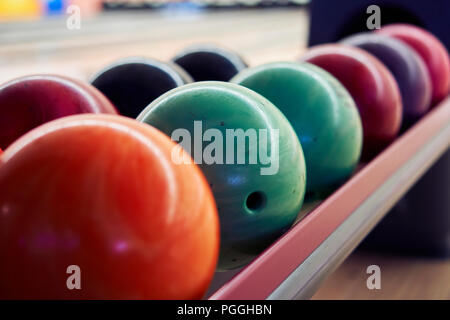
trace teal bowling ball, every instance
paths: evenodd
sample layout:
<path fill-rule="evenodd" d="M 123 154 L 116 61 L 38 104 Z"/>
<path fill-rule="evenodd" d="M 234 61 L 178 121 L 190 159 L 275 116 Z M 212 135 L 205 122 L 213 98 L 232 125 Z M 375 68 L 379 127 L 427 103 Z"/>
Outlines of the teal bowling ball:
<path fill-rule="evenodd" d="M 343 182 L 351 175 L 358 163 L 362 147 L 362 125 L 356 105 L 348 92 L 332 75 L 320 68 L 308 63 L 286 62 L 275 62 L 247 69 L 235 76 L 231 81 L 251 89 L 265 97 L 278 107 L 290 122 L 300 140 L 304 153 L 307 171 L 307 195 L 313 197 L 323 196 L 327 194 Z"/>
<path fill-rule="evenodd" d="M 205 175 L 212 189 L 219 212 L 221 231 L 221 247 L 218 270 L 228 270 L 243 266 L 289 229 L 297 217 L 304 199 L 306 178 L 305 162 L 301 145 L 293 129 L 286 118 L 270 101 L 253 91 L 238 85 L 225 82 L 209 81 L 185 85 L 172 90 L 160 97 L 152 103 L 139 115 L 138 120 L 151 125 L 172 137 L 182 147 L 190 153 Z M 182 161 L 174 156 L 171 161 Z M 178 154 L 174 148 L 173 155 Z"/>

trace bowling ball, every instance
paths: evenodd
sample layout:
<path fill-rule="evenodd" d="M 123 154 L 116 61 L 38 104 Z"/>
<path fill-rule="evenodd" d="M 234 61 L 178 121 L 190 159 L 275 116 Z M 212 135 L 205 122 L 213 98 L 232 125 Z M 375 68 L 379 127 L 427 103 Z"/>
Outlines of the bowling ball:
<path fill-rule="evenodd" d="M 275 62 L 247 69 L 235 76 L 231 81 L 253 90 L 262 95 L 280 109 L 292 125 L 301 143 L 305 158 L 307 173 L 307 194 L 330 191 L 350 176 L 358 162 L 362 146 L 362 132 L 361 121 L 355 103 L 345 88 L 332 76 L 327 72 L 313 65 L 307 63 L 283 62 Z"/>
<path fill-rule="evenodd" d="M 350 93 L 357 105 L 362 122 L 363 130 L 363 142 L 362 159 L 366 161 L 370 160 L 395 139 L 401 126 L 402 118 L 402 103 L 399 88 L 391 72 L 375 57 L 362 49 L 340 44 L 327 44 L 313 47 L 303 56 L 302 60 L 316 65 L 329 72 L 339 80 Z"/>
<path fill-rule="evenodd" d="M 172 89 L 193 81 L 178 65 L 162 62 L 156 60 L 143 58 L 126 58 L 118 61 L 108 66 L 96 74 L 91 81 L 92 85 L 102 92 L 105 96 L 109 98 L 122 115 L 134 118 L 149 104 L 155 99 L 164 93 Z"/>
<path fill-rule="evenodd" d="M 221 230 L 221 245 L 218 270 L 232 269 L 244 265 L 268 246 L 291 226 L 300 210 L 303 201 L 305 189 L 305 164 L 301 146 L 292 127 L 280 111 L 269 101 L 255 92 L 239 85 L 223 82 L 210 81 L 186 85 L 168 92 L 156 100 L 142 112 L 138 119 L 155 127 L 169 135 L 191 154 L 202 169 L 212 189 L 218 208 Z"/>
<path fill-rule="evenodd" d="M 49 122 L 25 135 L 8 148 L 0 158 L 0 285 L 0 299 L 198 299 L 202 297 L 214 273 L 219 249 L 219 231 L 217 211 L 211 191 L 200 169 L 192 164 L 175 165 L 171 160 L 171 151 L 175 144 L 166 135 L 151 127 L 124 117 L 108 115 L 77 115 Z M 77 284 L 77 275 L 69 266 L 78 267 L 81 290 L 67 288 Z"/>
<path fill-rule="evenodd" d="M 0 148 L 4 149 L 22 135 L 34 128 L 46 122 L 66 116 L 82 113 L 110 113 L 115 114 L 116 110 L 108 100 L 97 90 L 91 86 L 66 77 L 49 75 L 36 75 L 34 76 L 27 76 L 10 81 L 0 86 Z"/>
<path fill-rule="evenodd" d="M 415 26 L 404 24 L 393 24 L 382 27 L 377 33 L 393 37 L 398 39 L 404 42 L 415 50 L 424 60 L 430 74 L 432 83 L 432 105 L 435 105 L 444 99 L 448 95 L 450 88 L 450 67 L 449 54 L 444 46 L 434 35 L 423 29 Z"/>
<path fill-rule="evenodd" d="M 427 68 L 422 58 L 411 48 L 400 40 L 390 37 L 373 33 L 365 33 L 347 37 L 341 43 L 359 47 L 367 51 L 378 58 L 392 73 L 399 87 L 401 93 L 403 109 L 403 122 L 413 122 L 425 113 L 429 109 L 431 102 L 431 92 L 432 88 L 431 81 Z"/>
<path fill-rule="evenodd" d="M 228 81 L 235 75 L 247 67 L 247 65 L 238 54 L 225 48 L 214 45 L 195 45 L 185 49 L 173 58 L 172 61 L 179 65 L 190 74 L 195 81 L 206 81 L 210 80 L 223 81 Z"/>

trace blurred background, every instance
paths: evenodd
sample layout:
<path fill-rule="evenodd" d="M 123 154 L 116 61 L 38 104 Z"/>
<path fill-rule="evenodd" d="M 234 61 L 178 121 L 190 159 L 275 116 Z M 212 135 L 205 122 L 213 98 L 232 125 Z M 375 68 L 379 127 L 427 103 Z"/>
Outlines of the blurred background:
<path fill-rule="evenodd" d="M 23 75 L 41 73 L 60 74 L 87 81 L 99 69 L 120 58 L 131 56 L 146 56 L 166 61 L 188 45 L 212 42 L 234 50 L 240 54 L 250 66 L 278 60 L 296 60 L 307 48 L 310 17 L 310 0 L 202 0 L 182 1 L 136 0 L 132 1 L 106 0 L 0 0 L 0 83 Z M 393 255 L 359 250 L 352 254 L 336 272 L 328 279 L 317 293 L 314 299 L 450 299 L 450 259 Z M 368 290 L 366 286 L 366 267 L 373 264 L 380 265 L 382 272 L 382 290 Z"/>
<path fill-rule="evenodd" d="M 301 48 L 306 48 L 308 26 L 307 1 L 303 0 L 258 1 L 254 0 L 231 1 L 227 0 L 207 1 L 120 1 L 80 0 L 0 0 L 0 66 L 3 70 L 0 74 L 0 83 L 18 76 L 33 73 L 50 73 L 63 74 L 85 80 L 102 67 L 119 58 L 130 56 L 147 56 L 162 60 L 168 60 L 189 44 L 211 42 L 225 46 L 240 53 L 250 65 L 276 60 L 291 60 L 298 56 Z M 72 11 L 74 4 L 80 8 L 80 28 L 76 28 L 73 23 L 77 17 L 77 12 Z"/>

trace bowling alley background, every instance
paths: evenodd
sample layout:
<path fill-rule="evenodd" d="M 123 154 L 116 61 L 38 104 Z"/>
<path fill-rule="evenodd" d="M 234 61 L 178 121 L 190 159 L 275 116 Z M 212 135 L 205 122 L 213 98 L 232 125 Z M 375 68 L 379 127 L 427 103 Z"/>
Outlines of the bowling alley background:
<path fill-rule="evenodd" d="M 450 60 L 450 2 L 445 0 L 426 1 L 388 0 L 373 1 L 281 0 L 129 1 L 111 0 L 0 0 L 0 271 L 0 299 L 450 299 Z M 193 132 L 192 120 L 201 120 L 211 128 L 280 128 L 280 171 L 272 178 L 262 178 L 252 166 L 175 165 L 171 160 L 171 131 L 181 127 Z M 80 264 L 82 289 L 68 289 L 70 274 L 64 266 Z M 370 287 L 371 266 L 379 267 L 381 287 Z M 42 269 L 42 278 L 30 273 L 31 268 Z"/>

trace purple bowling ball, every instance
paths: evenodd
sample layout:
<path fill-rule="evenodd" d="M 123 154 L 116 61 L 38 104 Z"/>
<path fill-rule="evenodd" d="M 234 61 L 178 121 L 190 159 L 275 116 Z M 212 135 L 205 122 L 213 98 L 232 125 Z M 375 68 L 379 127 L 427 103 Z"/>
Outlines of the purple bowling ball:
<path fill-rule="evenodd" d="M 387 36 L 370 33 L 362 33 L 343 39 L 341 42 L 345 44 L 355 46 L 365 50 L 375 56 L 384 63 L 394 76 L 400 88 L 403 103 L 404 125 L 408 126 L 428 111 L 431 103 L 431 94 L 432 88 L 431 79 L 423 59 L 409 47 L 405 44 L 398 40 Z"/>

